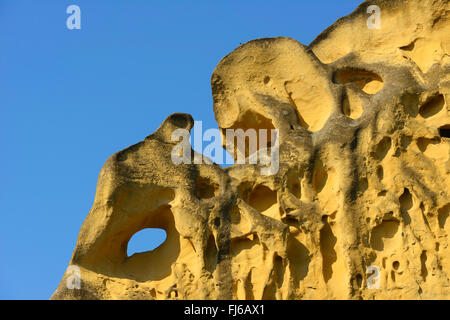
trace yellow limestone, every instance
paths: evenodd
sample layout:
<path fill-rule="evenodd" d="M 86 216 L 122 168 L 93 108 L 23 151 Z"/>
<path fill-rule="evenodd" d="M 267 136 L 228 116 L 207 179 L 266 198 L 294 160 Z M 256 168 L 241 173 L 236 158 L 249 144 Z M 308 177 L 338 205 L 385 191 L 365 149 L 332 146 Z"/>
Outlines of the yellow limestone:
<path fill-rule="evenodd" d="M 450 299 L 450 218 L 450 2 L 446 0 L 374 0 L 362 4 L 351 14 L 337 21 L 323 32 L 308 47 L 286 37 L 253 40 L 240 46 L 221 60 L 213 72 L 211 81 L 215 115 L 220 129 L 279 129 L 279 171 L 272 175 L 260 175 L 259 164 L 240 164 L 225 168 L 212 164 L 174 164 L 169 156 L 176 142 L 171 141 L 171 133 L 178 128 L 191 129 L 194 120 L 188 114 L 173 114 L 152 134 L 140 142 L 111 156 L 101 170 L 94 203 L 81 229 L 69 267 L 79 273 L 66 272 L 52 299 Z M 146 227 L 163 228 L 167 233 L 167 240 L 155 250 L 127 256 L 127 244 L 132 235 Z M 380 7 L 379 28 L 368 28 L 368 5 Z"/>

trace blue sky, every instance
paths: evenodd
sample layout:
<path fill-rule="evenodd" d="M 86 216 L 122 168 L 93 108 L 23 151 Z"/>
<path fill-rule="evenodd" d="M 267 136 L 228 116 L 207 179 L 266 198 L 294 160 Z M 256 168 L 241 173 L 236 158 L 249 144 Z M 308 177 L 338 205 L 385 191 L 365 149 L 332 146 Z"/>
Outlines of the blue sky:
<path fill-rule="evenodd" d="M 203 121 L 203 129 L 216 127 L 213 111 L 210 84 L 211 73 L 221 58 L 243 43 L 256 38 L 280 36 L 289 36 L 307 45 L 324 29 L 337 19 L 352 12 L 361 1 L 349 0 L 293 0 L 211 0 L 207 1 L 145 0 L 70 0 L 0 0 L 0 205 L 1 224 L 0 239 L 0 299 L 48 299 L 59 284 L 74 248 L 79 230 L 93 202 L 99 172 L 106 159 L 112 154 L 141 140 L 154 131 L 169 114 L 176 112 L 190 113 L 197 120 Z M 66 8 L 73 3 L 81 8 L 81 30 L 69 30 L 66 26 Z M 160 234 L 152 238 L 142 238 L 136 247 L 151 246 L 163 239 Z"/>

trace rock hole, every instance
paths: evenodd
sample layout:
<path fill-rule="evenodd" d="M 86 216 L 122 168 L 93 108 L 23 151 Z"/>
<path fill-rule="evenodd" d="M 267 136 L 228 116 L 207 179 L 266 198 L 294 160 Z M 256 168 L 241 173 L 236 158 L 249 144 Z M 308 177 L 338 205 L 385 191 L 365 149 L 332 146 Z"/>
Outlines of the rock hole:
<path fill-rule="evenodd" d="M 238 153 L 247 157 L 257 151 L 264 148 L 270 148 L 272 145 L 272 141 L 275 141 L 277 137 L 273 135 L 272 129 L 276 129 L 275 128 L 271 120 L 256 112 L 249 110 L 247 110 L 234 125 L 228 128 L 224 128 L 222 130 L 223 139 L 226 143 L 226 150 L 231 154 L 232 154 L 235 160 L 238 158 Z M 239 133 L 238 129 L 243 129 L 243 139 L 238 137 Z M 227 130 L 230 129 L 235 130 L 227 138 Z M 263 136 L 261 129 L 265 129 L 267 133 Z M 260 139 L 266 137 L 266 143 Z"/>
<path fill-rule="evenodd" d="M 287 187 L 289 192 L 293 194 L 295 197 L 300 198 L 301 198 L 301 191 L 300 176 L 298 172 L 296 171 L 290 171 L 289 173 L 288 171 Z"/>
<path fill-rule="evenodd" d="M 320 250 L 322 257 L 322 267 L 323 277 L 326 283 L 330 280 L 333 274 L 332 266 L 337 260 L 337 254 L 334 248 L 336 244 L 337 239 L 333 233 L 329 223 L 325 223 L 323 227 L 320 232 Z"/>
<path fill-rule="evenodd" d="M 450 125 L 445 125 L 443 126 L 438 129 L 439 133 L 439 135 L 443 138 L 450 138 Z"/>
<path fill-rule="evenodd" d="M 357 274 L 356 277 L 356 281 L 358 288 L 361 288 L 362 286 L 362 276 L 361 274 Z"/>
<path fill-rule="evenodd" d="M 231 256 L 234 257 L 238 256 L 241 252 L 244 252 L 251 249 L 251 248 L 260 244 L 259 238 L 257 234 L 253 233 L 242 237 L 235 238 L 231 240 L 230 247 Z"/>
<path fill-rule="evenodd" d="M 139 282 L 161 280 L 170 275 L 171 271 L 171 266 L 179 256 L 180 250 L 180 236 L 175 227 L 174 217 L 169 205 L 162 205 L 155 210 L 144 215 L 139 215 L 135 218 L 141 217 L 140 221 L 136 221 L 130 233 L 123 232 L 119 232 L 112 237 L 108 244 L 111 247 L 120 243 L 121 253 L 125 259 L 121 266 L 124 278 L 130 278 Z M 156 228 L 161 229 L 155 232 L 168 233 L 164 242 L 161 236 L 157 244 L 150 243 L 150 240 L 146 241 L 145 234 L 147 229 L 153 232 L 152 228 Z M 134 239 L 133 235 L 140 236 L 139 231 L 142 231 L 147 247 L 136 248 L 136 251 L 147 250 L 143 252 L 137 252 L 127 257 L 127 252 L 132 253 Z M 122 234 L 126 234 L 126 239 L 121 241 Z M 160 193 L 158 196 L 163 197 Z"/>
<path fill-rule="evenodd" d="M 412 141 L 412 137 L 410 136 L 401 136 L 401 145 L 403 149 L 405 149 L 409 146 Z"/>
<path fill-rule="evenodd" d="M 385 248 L 385 239 L 392 238 L 396 235 L 398 230 L 399 224 L 397 221 L 391 220 L 386 220 L 372 230 L 370 242 L 373 249 L 379 251 L 383 251 Z"/>
<path fill-rule="evenodd" d="M 197 197 L 200 199 L 208 199 L 213 197 L 217 195 L 219 190 L 219 188 L 218 184 L 214 183 L 208 178 L 202 177 L 198 177 L 197 180 Z"/>
<path fill-rule="evenodd" d="M 245 289 L 246 300 L 252 300 L 256 299 L 254 297 L 253 288 L 252 277 L 253 267 L 249 272 L 245 281 L 244 287 Z"/>
<path fill-rule="evenodd" d="M 294 277 L 294 282 L 298 285 L 300 281 L 304 279 L 308 273 L 310 261 L 310 252 L 301 242 L 297 240 L 294 236 L 290 235 L 288 241 L 287 255 L 289 260 L 289 266 L 291 273 Z"/>
<path fill-rule="evenodd" d="M 438 215 L 439 227 L 442 229 L 444 229 L 445 225 L 449 215 L 450 209 L 450 203 L 439 209 L 438 210 Z"/>
<path fill-rule="evenodd" d="M 422 201 L 420 204 L 420 207 L 422 215 L 423 220 L 426 226 L 430 229 L 430 226 L 428 220 L 426 216 L 425 207 Z"/>
<path fill-rule="evenodd" d="M 364 177 L 360 179 L 359 185 L 361 192 L 365 192 L 368 188 L 368 179 Z"/>
<path fill-rule="evenodd" d="M 406 51 L 413 51 L 415 46 L 415 42 L 417 39 L 415 40 L 409 44 L 405 46 L 399 47 L 399 49 Z"/>
<path fill-rule="evenodd" d="M 380 191 L 377 195 L 377 196 L 382 197 L 386 196 L 387 192 L 386 190 L 384 190 Z"/>
<path fill-rule="evenodd" d="M 404 108 L 407 113 L 414 117 L 418 116 L 418 112 L 419 98 L 417 94 L 405 93 L 401 98 L 401 104 Z"/>
<path fill-rule="evenodd" d="M 160 246 L 164 243 L 167 237 L 166 231 L 162 229 L 156 228 L 145 228 L 134 234 L 129 241 L 127 247 L 127 256 L 129 257 L 136 253 L 140 253 L 154 250 Z"/>
<path fill-rule="evenodd" d="M 264 212 L 277 203 L 277 193 L 266 186 L 262 185 L 257 185 L 250 195 L 248 204 L 260 212 Z"/>
<path fill-rule="evenodd" d="M 394 269 L 394 270 L 398 270 L 400 265 L 399 261 L 394 261 L 392 265 Z"/>
<path fill-rule="evenodd" d="M 380 161 L 384 159 L 391 147 L 391 138 L 387 137 L 384 137 L 378 144 L 375 150 L 375 158 Z"/>
<path fill-rule="evenodd" d="M 211 234 L 208 238 L 206 250 L 204 254 L 205 254 L 205 266 L 207 270 L 212 274 L 216 266 L 218 258 L 218 252 L 215 241 L 214 236 Z"/>
<path fill-rule="evenodd" d="M 328 174 L 321 160 L 317 159 L 315 163 L 315 167 L 314 168 L 312 184 L 314 189 L 315 189 L 316 193 L 320 193 L 322 191 L 326 184 L 328 178 Z"/>
<path fill-rule="evenodd" d="M 427 256 L 425 249 L 420 256 L 421 264 L 421 274 L 423 281 L 427 281 L 426 280 L 428 274 L 428 271 L 426 266 Z"/>
<path fill-rule="evenodd" d="M 400 212 L 402 216 L 405 225 L 409 225 L 411 221 L 411 218 L 408 212 L 412 207 L 413 205 L 413 201 L 411 193 L 410 194 L 409 189 L 405 188 L 403 193 L 399 198 L 400 208 Z"/>
<path fill-rule="evenodd" d="M 419 149 L 422 153 L 424 153 L 429 145 L 432 144 L 438 144 L 440 143 L 439 139 L 429 139 L 427 138 L 421 137 L 416 140 L 416 143 Z"/>
<path fill-rule="evenodd" d="M 402 211 L 407 211 L 411 209 L 413 205 L 413 199 L 411 194 L 408 188 L 404 188 L 404 190 L 403 194 L 399 197 L 400 207 Z"/>
<path fill-rule="evenodd" d="M 428 118 L 438 113 L 442 110 L 445 104 L 444 98 L 442 94 L 429 98 L 419 109 L 419 114 L 424 118 Z"/>
<path fill-rule="evenodd" d="M 240 279 L 236 280 L 238 281 L 233 281 L 232 288 L 232 295 L 233 299 L 240 300 L 245 299 L 245 297 L 240 297 L 238 291 L 239 291 L 238 288 L 240 285 Z"/>
<path fill-rule="evenodd" d="M 275 280 L 278 288 L 280 288 L 283 286 L 285 269 L 283 265 L 283 261 L 281 257 L 279 255 L 275 254 L 274 256 L 274 260 L 273 265 L 274 263 L 274 268 Z"/>
<path fill-rule="evenodd" d="M 334 83 L 341 84 L 353 83 L 354 84 L 363 91 L 368 94 L 375 94 L 380 91 L 383 87 L 383 81 L 380 76 L 372 72 L 364 70 L 359 69 L 345 68 L 346 69 L 339 70 L 335 72 L 332 79 Z"/>
<path fill-rule="evenodd" d="M 342 110 L 345 116 L 350 117 L 351 113 L 350 105 L 349 100 L 347 96 L 344 96 L 342 102 Z"/>
<path fill-rule="evenodd" d="M 232 224 L 239 224 L 241 220 L 241 216 L 238 208 L 237 207 L 233 207 L 231 210 L 230 215 L 230 219 Z"/>
<path fill-rule="evenodd" d="M 171 299 L 174 299 L 178 297 L 178 291 L 176 289 L 172 289 L 169 293 L 169 297 L 167 298 Z"/>
<path fill-rule="evenodd" d="M 376 173 L 379 180 L 381 181 L 383 180 L 384 172 L 383 168 L 380 164 L 377 168 Z"/>

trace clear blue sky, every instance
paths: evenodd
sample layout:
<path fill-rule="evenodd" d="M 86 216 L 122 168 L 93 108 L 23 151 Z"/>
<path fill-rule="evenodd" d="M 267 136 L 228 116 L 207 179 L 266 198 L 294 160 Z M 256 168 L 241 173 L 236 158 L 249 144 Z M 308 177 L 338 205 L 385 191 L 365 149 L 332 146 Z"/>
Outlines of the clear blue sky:
<path fill-rule="evenodd" d="M 0 7 L 0 207 L 1 221 L 0 244 L 0 299 L 48 299 L 59 283 L 72 254 L 79 230 L 93 202 L 98 174 L 105 160 L 112 154 L 141 140 L 156 129 L 167 116 L 174 112 L 191 113 L 195 120 L 203 120 L 203 128 L 215 128 L 210 85 L 211 73 L 220 59 L 242 43 L 260 37 L 289 36 L 307 45 L 324 29 L 337 19 L 352 12 L 362 0 L 295 0 L 291 1 L 237 0 L 180 1 L 172 0 L 70 0 L 0 0 Z M 76 3 L 81 9 L 81 30 L 68 30 L 66 26 L 66 7 Z"/>

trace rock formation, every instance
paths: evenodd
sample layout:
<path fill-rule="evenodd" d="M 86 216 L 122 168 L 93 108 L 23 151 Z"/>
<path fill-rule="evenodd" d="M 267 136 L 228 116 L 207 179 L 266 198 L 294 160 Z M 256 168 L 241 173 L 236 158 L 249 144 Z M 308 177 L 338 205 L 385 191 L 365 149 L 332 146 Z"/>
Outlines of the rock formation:
<path fill-rule="evenodd" d="M 259 39 L 243 44 L 221 60 L 213 73 L 211 81 L 215 115 L 220 129 L 279 129 L 279 168 L 277 174 L 261 175 L 260 164 L 238 164 L 225 168 L 215 164 L 174 164 L 170 157 L 174 144 L 170 136 L 176 128 L 192 129 L 194 119 L 188 114 L 173 114 L 152 134 L 140 142 L 111 156 L 100 171 L 94 204 L 81 228 L 70 266 L 79 268 L 80 289 L 67 286 L 73 274 L 67 272 L 51 299 L 450 299 L 450 218 L 450 4 L 449 0 L 375 0 L 362 3 L 351 15 L 340 19 L 322 33 L 307 47 L 287 37 Z M 167 240 L 155 250 L 127 256 L 127 242 L 137 232 L 148 227 L 165 229 Z M 380 28 L 370 28 L 370 5 L 380 8 Z"/>

